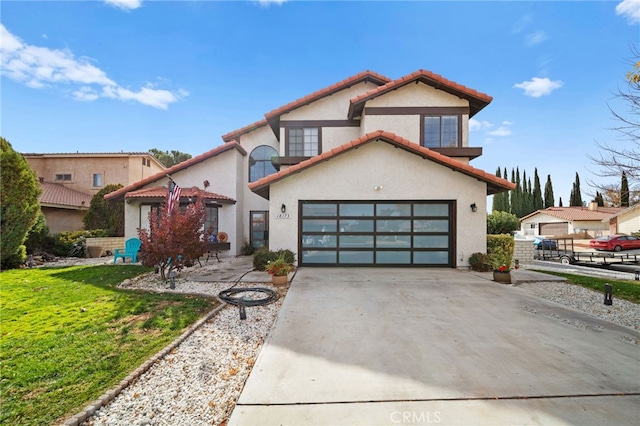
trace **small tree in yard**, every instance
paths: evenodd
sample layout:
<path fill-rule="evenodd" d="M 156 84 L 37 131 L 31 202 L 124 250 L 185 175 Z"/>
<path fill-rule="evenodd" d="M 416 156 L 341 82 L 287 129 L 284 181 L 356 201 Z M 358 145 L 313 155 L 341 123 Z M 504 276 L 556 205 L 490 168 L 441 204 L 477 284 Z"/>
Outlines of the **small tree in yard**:
<path fill-rule="evenodd" d="M 138 235 L 142 243 L 140 253 L 141 261 L 144 266 L 153 266 L 158 267 L 162 280 L 166 280 L 173 269 L 180 270 L 189 263 L 201 257 L 208 249 L 208 232 L 203 229 L 206 217 L 206 210 L 203 198 L 200 193 L 195 202 L 183 208 L 179 207 L 177 202 L 172 211 L 168 211 L 167 204 L 163 204 L 158 211 L 154 209 L 148 215 L 150 229 L 138 229 Z"/>

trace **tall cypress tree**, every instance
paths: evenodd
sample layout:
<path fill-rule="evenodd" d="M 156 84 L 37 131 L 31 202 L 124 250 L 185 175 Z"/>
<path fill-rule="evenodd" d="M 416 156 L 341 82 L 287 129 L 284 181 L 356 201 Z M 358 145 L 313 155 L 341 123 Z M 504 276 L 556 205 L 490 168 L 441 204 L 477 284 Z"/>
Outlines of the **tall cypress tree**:
<path fill-rule="evenodd" d="M 560 197 L 559 200 L 559 207 L 563 207 L 562 197 Z"/>
<path fill-rule="evenodd" d="M 544 196 L 544 208 L 552 207 L 555 205 L 555 201 L 552 184 L 550 174 L 547 176 L 547 180 L 545 185 Z"/>
<path fill-rule="evenodd" d="M 576 178 L 572 188 L 570 199 L 570 206 L 583 206 L 583 202 L 581 194 L 579 175 L 576 171 Z"/>
<path fill-rule="evenodd" d="M 604 200 L 602 194 L 597 191 L 596 190 L 596 195 L 594 200 L 597 204 L 600 207 L 604 207 Z"/>
<path fill-rule="evenodd" d="M 503 193 L 494 194 L 493 196 L 492 211 L 508 211 L 508 198 L 509 197 L 508 192 L 501 192 Z M 497 177 L 501 178 L 501 170 L 499 167 L 496 172 Z M 505 203 L 506 198 L 507 202 Z"/>
<path fill-rule="evenodd" d="M 538 173 L 537 168 L 535 168 L 534 173 L 534 177 L 533 200 L 533 211 L 536 211 L 542 209 L 544 205 L 543 201 L 541 188 L 540 181 Z"/>
<path fill-rule="evenodd" d="M 511 210 L 511 206 L 510 199 L 511 191 L 504 193 L 504 202 L 505 212 L 510 212 Z M 507 173 L 507 169 L 505 166 L 503 174 L 504 179 L 507 179 L 508 175 Z"/>
<path fill-rule="evenodd" d="M 629 197 L 630 193 L 629 192 L 629 188 L 627 178 L 625 171 L 622 172 L 621 185 L 621 192 L 620 196 L 621 202 L 621 207 L 629 207 L 629 201 L 630 203 Z"/>

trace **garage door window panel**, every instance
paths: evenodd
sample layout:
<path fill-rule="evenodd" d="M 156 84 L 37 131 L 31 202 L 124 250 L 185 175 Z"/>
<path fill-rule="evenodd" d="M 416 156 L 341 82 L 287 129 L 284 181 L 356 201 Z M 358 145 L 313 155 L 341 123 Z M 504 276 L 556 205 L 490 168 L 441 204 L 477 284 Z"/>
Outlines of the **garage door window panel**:
<path fill-rule="evenodd" d="M 327 204 L 303 204 L 302 209 L 302 213 L 304 217 L 315 216 L 324 216 L 333 217 L 337 216 L 337 204 L 333 203 Z"/>
<path fill-rule="evenodd" d="M 450 214 L 449 205 L 445 203 L 436 203 L 432 204 L 414 204 L 414 216 L 418 216 L 425 217 L 423 216 L 445 217 L 449 217 Z"/>
<path fill-rule="evenodd" d="M 376 254 L 376 262 L 379 264 L 403 264 L 407 265 L 411 264 L 411 252 L 407 251 L 378 251 Z"/>
<path fill-rule="evenodd" d="M 336 232 L 337 228 L 337 221 L 328 219 L 304 219 L 303 222 L 303 232 Z"/>
<path fill-rule="evenodd" d="M 339 204 L 339 210 L 340 216 L 372 217 L 374 216 L 373 212 L 374 212 L 373 204 L 361 204 Z"/>
<path fill-rule="evenodd" d="M 337 248 L 337 236 L 333 235 L 303 234 L 303 248 Z"/>
<path fill-rule="evenodd" d="M 374 254 L 373 256 L 373 251 L 339 251 L 339 260 L 341 264 L 373 264 Z"/>
<path fill-rule="evenodd" d="M 440 249 L 449 247 L 449 237 L 446 235 L 441 236 L 425 235 L 415 235 L 414 238 L 414 247 L 417 248 L 440 248 Z"/>
<path fill-rule="evenodd" d="M 431 219 L 427 220 L 420 219 L 422 220 L 414 220 L 414 232 L 448 232 L 449 228 L 449 221 L 445 219 L 439 219 L 435 220 Z"/>
<path fill-rule="evenodd" d="M 379 248 L 411 248 L 411 235 L 378 235 L 376 239 L 376 246 Z"/>
<path fill-rule="evenodd" d="M 374 244 L 373 235 L 340 235 L 340 248 L 373 248 Z"/>
<path fill-rule="evenodd" d="M 339 223 L 340 223 L 340 232 L 343 233 L 366 232 L 373 232 L 374 226 L 374 220 L 345 219 L 341 219 Z"/>
<path fill-rule="evenodd" d="M 411 216 L 411 204 L 407 203 L 378 203 L 376 206 L 376 212 L 377 216 Z"/>
<path fill-rule="evenodd" d="M 302 262 L 306 264 L 336 264 L 337 260 L 337 251 L 324 251 L 310 250 L 302 251 Z"/>
<path fill-rule="evenodd" d="M 411 232 L 411 219 L 394 220 L 378 219 L 376 223 L 376 231 L 380 233 L 384 233 L 385 232 L 390 233 L 407 232 Z"/>
<path fill-rule="evenodd" d="M 416 251 L 415 250 L 413 264 L 434 265 L 449 265 L 449 253 L 446 251 Z"/>

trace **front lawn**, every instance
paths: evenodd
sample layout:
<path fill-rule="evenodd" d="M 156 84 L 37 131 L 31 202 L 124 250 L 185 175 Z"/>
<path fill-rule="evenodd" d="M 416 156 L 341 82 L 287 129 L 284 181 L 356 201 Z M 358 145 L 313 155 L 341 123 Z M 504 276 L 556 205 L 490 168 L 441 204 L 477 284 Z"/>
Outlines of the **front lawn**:
<path fill-rule="evenodd" d="M 604 294 L 604 287 L 606 283 L 612 284 L 613 297 L 623 299 L 635 303 L 640 303 L 640 281 L 622 280 L 618 280 L 606 278 L 599 278 L 588 276 L 584 276 L 564 273 L 547 271 L 538 271 L 548 274 L 564 277 L 571 283 L 579 285 L 583 287 L 598 291 Z"/>
<path fill-rule="evenodd" d="M 67 267 L 11 270 L 0 273 L 0 424 L 23 425 L 39 425 L 50 424 L 61 417 L 73 415 L 119 382 L 151 356 L 168 344 L 198 319 L 216 306 L 217 301 L 171 294 L 157 294 L 122 290 L 115 287 L 124 280 L 148 272 L 149 268 L 133 265 L 100 265 Z"/>

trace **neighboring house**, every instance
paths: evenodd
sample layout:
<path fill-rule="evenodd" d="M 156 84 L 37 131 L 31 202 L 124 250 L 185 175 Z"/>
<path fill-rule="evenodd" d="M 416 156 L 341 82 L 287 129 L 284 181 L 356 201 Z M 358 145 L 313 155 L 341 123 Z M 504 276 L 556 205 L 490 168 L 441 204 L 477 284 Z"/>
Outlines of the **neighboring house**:
<path fill-rule="evenodd" d="M 550 207 L 543 210 L 539 210 L 520 219 L 521 228 L 519 232 L 525 235 L 548 236 L 557 236 L 578 233 L 587 233 L 595 238 L 609 233 L 609 219 L 614 215 L 620 212 L 623 209 L 616 207 L 598 207 L 596 203 L 591 202 L 588 207 Z"/>
<path fill-rule="evenodd" d="M 43 186 L 45 190 L 40 199 L 41 206 L 51 233 L 58 233 L 64 231 L 83 230 L 82 220 L 89 206 L 91 198 L 100 190 L 109 184 L 121 184 L 125 186 L 162 171 L 166 168 L 150 153 L 134 152 L 122 152 L 118 153 L 30 153 L 22 154 L 43 184 L 55 189 L 55 199 L 65 199 L 64 203 L 50 202 L 45 196 L 47 188 Z M 85 205 L 73 204 L 81 198 L 85 201 Z M 64 192 L 60 187 L 68 189 Z M 79 197 L 81 193 L 86 197 Z M 65 204 L 69 200 L 71 204 Z"/>
<path fill-rule="evenodd" d="M 640 233 L 640 204 L 635 205 L 620 211 L 616 214 L 610 217 L 608 221 L 610 232 L 612 234 L 624 234 L 629 235 L 633 233 Z"/>
<path fill-rule="evenodd" d="M 140 197 L 140 190 L 167 191 L 168 175 L 182 188 L 201 187 L 206 179 L 212 185 L 211 208 L 217 208 L 218 230 L 228 233 L 232 255 L 238 254 L 245 240 L 254 246 L 294 250 L 299 265 L 338 266 L 418 266 L 467 267 L 471 253 L 486 251 L 486 196 L 513 189 L 515 184 L 468 165 L 469 161 L 483 154 L 481 148 L 468 146 L 469 119 L 490 103 L 491 97 L 421 69 L 394 81 L 373 72 L 365 71 L 265 114 L 265 119 L 222 136 L 223 145 L 106 196 L 110 200 L 125 199 L 125 238 L 135 236 L 138 228 L 148 228 L 148 213 L 162 201 Z M 182 202 L 189 202 L 183 193 Z"/>
<path fill-rule="evenodd" d="M 60 184 L 46 182 L 40 180 L 42 191 L 40 198 L 40 203 L 41 209 L 46 218 L 50 233 L 55 234 L 63 231 L 74 230 L 83 228 L 83 224 L 82 220 L 88 209 L 91 201 L 92 196 L 66 187 Z"/>

